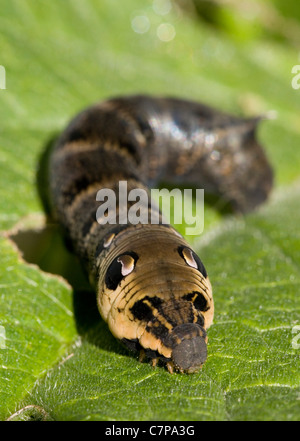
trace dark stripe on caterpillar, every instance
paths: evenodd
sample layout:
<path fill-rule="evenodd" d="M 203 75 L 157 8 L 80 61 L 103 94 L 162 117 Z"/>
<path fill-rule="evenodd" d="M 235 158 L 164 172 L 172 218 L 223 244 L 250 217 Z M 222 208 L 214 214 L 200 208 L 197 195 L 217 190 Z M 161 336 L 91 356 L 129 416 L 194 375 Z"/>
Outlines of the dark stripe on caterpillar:
<path fill-rule="evenodd" d="M 273 176 L 271 168 L 262 149 L 255 139 L 255 130 L 260 118 L 244 119 L 225 114 L 200 103 L 174 98 L 157 98 L 146 96 L 130 96 L 111 99 L 86 109 L 73 119 L 58 140 L 50 158 L 50 191 L 53 217 L 60 222 L 88 273 L 91 283 L 95 286 L 99 311 L 113 334 L 129 348 L 141 351 L 155 363 L 158 359 L 165 363 L 170 371 L 193 372 L 199 370 L 206 358 L 207 330 L 212 323 L 214 308 L 211 286 L 204 264 L 181 235 L 163 221 L 162 214 L 148 202 L 140 205 L 139 212 L 148 215 L 155 211 L 159 215 L 157 224 L 121 223 L 118 204 L 113 212 L 117 224 L 100 224 L 102 214 L 97 218 L 98 207 L 97 194 L 103 188 L 113 190 L 119 203 L 118 186 L 120 181 L 127 181 L 127 191 L 137 188 L 149 192 L 148 187 L 162 180 L 176 184 L 187 183 L 212 192 L 231 204 L 235 211 L 245 213 L 252 210 L 266 199 L 272 186 Z M 134 206 L 129 201 L 127 209 Z"/>
<path fill-rule="evenodd" d="M 193 303 L 196 309 L 203 312 L 208 310 L 210 308 L 205 297 L 199 292 L 193 291 L 195 292 L 189 293 L 184 295 L 183 298 L 184 299 Z"/>

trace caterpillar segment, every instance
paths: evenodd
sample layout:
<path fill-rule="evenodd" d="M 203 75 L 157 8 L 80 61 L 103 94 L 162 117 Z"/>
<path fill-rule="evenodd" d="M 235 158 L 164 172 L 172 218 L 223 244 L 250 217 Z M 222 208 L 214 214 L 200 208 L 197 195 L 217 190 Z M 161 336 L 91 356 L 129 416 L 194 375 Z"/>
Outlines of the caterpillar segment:
<path fill-rule="evenodd" d="M 203 263 L 183 237 L 172 227 L 164 222 L 163 215 L 158 208 L 144 201 L 139 206 L 140 213 L 157 219 L 156 223 L 135 223 L 125 222 L 119 205 L 120 199 L 118 192 L 120 182 L 126 182 L 127 194 L 136 189 L 144 190 L 150 196 L 150 187 L 161 181 L 193 184 L 217 195 L 230 203 L 235 211 L 245 213 L 255 208 L 267 198 L 272 186 L 273 177 L 272 170 L 262 149 L 254 137 L 258 119 L 235 118 L 199 103 L 171 98 L 155 98 L 147 96 L 130 96 L 111 99 L 86 109 L 73 119 L 57 141 L 50 158 L 50 192 L 53 216 L 63 227 L 66 235 L 72 242 L 74 251 L 80 258 L 96 291 L 99 311 L 114 336 L 130 349 L 138 352 L 141 359 L 149 359 L 153 366 L 162 361 L 170 372 L 177 371 L 187 373 L 197 372 L 207 359 L 207 330 L 213 321 L 214 307 L 211 285 Z M 116 194 L 115 223 L 99 223 L 97 194 L 100 189 L 108 189 Z M 129 200 L 127 210 L 134 205 Z"/>

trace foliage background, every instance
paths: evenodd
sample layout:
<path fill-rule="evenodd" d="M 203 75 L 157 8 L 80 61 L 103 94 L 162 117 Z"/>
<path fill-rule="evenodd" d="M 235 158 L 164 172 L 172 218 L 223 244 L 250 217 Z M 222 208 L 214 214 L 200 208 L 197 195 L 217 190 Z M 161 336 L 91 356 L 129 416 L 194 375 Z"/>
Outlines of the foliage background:
<path fill-rule="evenodd" d="M 299 206 L 300 134 L 300 90 L 291 88 L 292 67 L 299 64 L 300 9 L 294 1 L 206 1 L 128 0 L 121 5 L 118 0 L 39 0 L 2 0 L 0 11 L 0 63 L 6 68 L 6 90 L 0 90 L 0 226 L 1 230 L 0 301 L 0 419 L 121 420 L 298 420 L 300 413 L 300 350 L 298 346 L 300 262 Z M 116 95 L 140 92 L 180 96 L 199 100 L 233 113 L 247 115 L 276 111 L 277 118 L 261 124 L 258 135 L 265 147 L 276 174 L 275 189 L 269 202 L 257 212 L 242 219 L 220 215 L 214 206 L 208 205 L 205 212 L 205 234 L 194 243 L 206 266 L 213 284 L 216 309 L 214 324 L 209 331 L 209 357 L 201 372 L 196 375 L 170 375 L 163 369 L 141 364 L 118 345 L 98 316 L 93 295 L 79 275 L 77 263 L 68 255 L 60 236 L 53 227 L 45 228 L 44 213 L 39 194 L 43 189 L 37 177 L 42 177 L 41 156 L 45 147 L 75 113 L 96 100 Z M 22 249 L 26 261 L 21 258 L 15 243 Z"/>

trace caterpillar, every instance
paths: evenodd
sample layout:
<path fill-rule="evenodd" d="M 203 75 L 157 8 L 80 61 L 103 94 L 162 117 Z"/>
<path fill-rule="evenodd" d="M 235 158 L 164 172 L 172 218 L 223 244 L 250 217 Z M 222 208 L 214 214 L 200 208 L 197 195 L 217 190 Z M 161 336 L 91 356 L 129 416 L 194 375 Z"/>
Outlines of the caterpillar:
<path fill-rule="evenodd" d="M 171 226 L 165 223 L 158 208 L 141 203 L 139 209 L 145 214 L 156 214 L 159 220 L 156 224 L 122 222 L 118 206 L 114 207 L 116 219 L 115 224 L 99 222 L 96 216 L 99 205 L 97 198 L 98 190 L 104 188 L 115 192 L 117 201 L 119 182 L 126 182 L 128 192 L 134 189 L 141 189 L 149 194 L 149 188 L 162 181 L 180 185 L 185 182 L 202 188 L 226 200 L 236 212 L 247 213 L 265 201 L 272 187 L 273 177 L 272 169 L 263 150 L 255 138 L 256 127 L 261 118 L 241 118 L 226 114 L 201 103 L 183 99 L 133 95 L 113 98 L 93 105 L 76 115 L 59 137 L 51 154 L 49 164 L 50 191 L 53 217 L 60 223 L 87 272 L 90 282 L 95 288 L 99 312 L 114 336 L 129 349 L 140 353 L 140 359 L 147 358 L 153 366 L 160 362 L 171 372 L 176 371 L 187 373 L 198 372 L 207 358 L 207 330 L 213 321 L 214 305 L 211 284 L 203 263 L 184 238 Z M 133 203 L 128 201 L 128 209 Z"/>

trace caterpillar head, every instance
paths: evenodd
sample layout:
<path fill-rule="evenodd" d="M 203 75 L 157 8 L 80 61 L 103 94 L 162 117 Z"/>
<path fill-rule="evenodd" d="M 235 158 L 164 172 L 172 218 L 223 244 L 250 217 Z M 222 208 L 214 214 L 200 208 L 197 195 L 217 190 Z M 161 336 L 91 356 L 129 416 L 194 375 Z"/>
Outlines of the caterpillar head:
<path fill-rule="evenodd" d="M 207 359 L 206 336 L 206 329 L 210 326 L 213 316 L 213 302 L 210 282 L 205 268 L 201 260 L 183 239 L 165 227 L 157 226 L 157 230 L 163 227 L 165 234 L 160 241 L 156 240 L 152 242 L 151 249 L 143 243 L 145 233 L 139 236 L 140 241 L 131 242 L 126 234 L 123 247 L 118 246 L 119 255 L 115 251 L 102 273 L 102 278 L 98 280 L 101 289 L 98 301 L 103 318 L 107 321 L 112 333 L 130 349 L 140 351 L 155 364 L 159 360 L 178 371 L 190 373 L 198 371 Z M 148 234 L 152 233 L 153 227 L 148 230 L 144 227 L 139 227 Z"/>
<path fill-rule="evenodd" d="M 204 328 L 194 323 L 190 323 L 186 324 L 182 324 L 174 328 L 170 336 L 171 343 L 173 348 L 171 358 L 175 368 L 181 372 L 192 373 L 197 372 L 205 362 L 207 357 L 207 337 Z"/>

